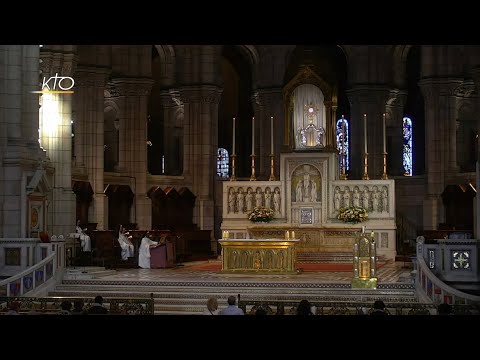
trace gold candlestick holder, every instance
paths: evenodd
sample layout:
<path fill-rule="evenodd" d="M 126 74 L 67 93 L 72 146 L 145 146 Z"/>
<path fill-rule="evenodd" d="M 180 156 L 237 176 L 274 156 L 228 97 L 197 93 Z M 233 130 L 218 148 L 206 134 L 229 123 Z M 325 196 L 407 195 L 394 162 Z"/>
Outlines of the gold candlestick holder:
<path fill-rule="evenodd" d="M 230 181 L 236 181 L 237 179 L 235 175 L 235 160 L 237 156 L 238 155 L 233 154 L 229 157 L 231 157 L 232 167 L 232 174 L 230 178 Z"/>
<path fill-rule="evenodd" d="M 381 179 L 383 180 L 387 180 L 388 178 L 386 169 L 387 165 L 387 154 L 385 151 L 383 154 L 383 173 Z"/>
<path fill-rule="evenodd" d="M 363 180 L 369 180 L 368 171 L 368 153 L 364 153 L 364 169 Z"/>
<path fill-rule="evenodd" d="M 343 180 L 347 180 L 346 167 L 346 156 L 345 151 L 342 155 L 341 153 L 341 166 L 340 179 Z"/>
<path fill-rule="evenodd" d="M 270 168 L 271 166 L 271 171 L 269 179 L 269 181 L 275 181 L 276 179 L 275 180 L 274 169 L 274 156 L 272 153 L 270 156 L 271 163 Z"/>
<path fill-rule="evenodd" d="M 255 170 L 255 160 L 256 156 L 255 155 L 251 155 L 251 174 L 250 181 L 256 181 Z"/>

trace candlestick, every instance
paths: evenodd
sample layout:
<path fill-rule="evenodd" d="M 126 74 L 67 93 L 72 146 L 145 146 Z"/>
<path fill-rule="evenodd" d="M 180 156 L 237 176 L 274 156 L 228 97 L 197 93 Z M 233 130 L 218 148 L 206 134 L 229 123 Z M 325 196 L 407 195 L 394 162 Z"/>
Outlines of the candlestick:
<path fill-rule="evenodd" d="M 251 174 L 250 181 L 256 181 L 255 170 L 255 157 L 256 157 L 255 155 L 251 155 Z"/>
<path fill-rule="evenodd" d="M 273 115 L 271 118 L 271 153 L 273 156 L 274 152 L 274 135 L 273 130 L 274 132 L 273 125 Z"/>
<path fill-rule="evenodd" d="M 232 155 L 235 155 L 235 117 L 233 117 L 233 139 L 232 143 L 233 141 L 232 150 Z"/>
<path fill-rule="evenodd" d="M 364 153 L 368 153 L 367 148 L 367 116 L 368 115 L 364 114 Z"/>
<path fill-rule="evenodd" d="M 269 181 L 275 181 L 276 179 L 275 180 L 274 169 L 274 155 L 272 154 L 270 155 L 271 161 L 271 171 L 269 179 Z"/>
<path fill-rule="evenodd" d="M 255 141 L 254 140 L 255 136 L 255 132 L 254 117 L 252 117 L 252 148 L 251 155 L 255 155 L 254 149 L 254 145 Z"/>
<path fill-rule="evenodd" d="M 231 157 L 231 163 L 232 174 L 230 178 L 230 181 L 235 181 L 237 180 L 235 174 L 235 160 L 237 156 L 234 154 L 232 154 Z"/>
<path fill-rule="evenodd" d="M 383 117 L 383 152 L 386 153 L 386 115 L 384 112 Z"/>

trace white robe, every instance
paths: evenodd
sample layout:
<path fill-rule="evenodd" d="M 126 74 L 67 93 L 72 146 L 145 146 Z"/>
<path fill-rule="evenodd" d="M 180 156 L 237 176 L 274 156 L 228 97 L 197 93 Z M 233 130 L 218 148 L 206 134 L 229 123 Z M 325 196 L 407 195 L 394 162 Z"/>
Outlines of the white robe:
<path fill-rule="evenodd" d="M 119 233 L 118 241 L 120 245 L 121 249 L 121 254 L 122 260 L 128 260 L 129 257 L 133 257 L 134 255 L 134 247 L 132 243 L 123 233 Z"/>
<path fill-rule="evenodd" d="M 80 238 L 82 250 L 84 252 L 90 252 L 91 250 L 91 241 L 90 237 L 86 234 L 85 234 L 83 229 L 80 228 L 82 227 L 77 226 L 76 228 L 76 232 L 80 234 Z"/>
<path fill-rule="evenodd" d="M 141 244 L 139 250 L 139 256 L 138 263 L 139 267 L 146 269 L 150 269 L 151 268 L 150 259 L 151 255 L 150 254 L 150 246 L 152 245 L 156 245 L 159 243 L 152 240 L 147 237 L 143 237 L 141 241 Z"/>

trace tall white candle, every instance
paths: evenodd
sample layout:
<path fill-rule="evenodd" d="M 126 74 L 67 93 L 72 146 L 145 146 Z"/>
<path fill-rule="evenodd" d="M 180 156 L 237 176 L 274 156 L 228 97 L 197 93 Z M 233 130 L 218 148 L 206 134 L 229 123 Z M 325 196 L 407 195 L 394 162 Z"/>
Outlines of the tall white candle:
<path fill-rule="evenodd" d="M 364 152 L 365 154 L 368 153 L 367 148 L 367 116 L 368 115 L 364 114 Z"/>
<path fill-rule="evenodd" d="M 383 152 L 386 153 L 386 115 L 384 112 L 383 117 Z"/>
<path fill-rule="evenodd" d="M 232 155 L 235 155 L 235 117 L 233 117 L 233 140 L 232 151 Z"/>
<path fill-rule="evenodd" d="M 273 127 L 273 115 L 271 118 L 271 155 L 275 154 L 274 153 L 274 135 L 273 130 L 274 132 Z"/>
<path fill-rule="evenodd" d="M 255 132 L 254 117 L 252 117 L 252 148 L 251 155 L 254 155 L 254 146 Z"/>

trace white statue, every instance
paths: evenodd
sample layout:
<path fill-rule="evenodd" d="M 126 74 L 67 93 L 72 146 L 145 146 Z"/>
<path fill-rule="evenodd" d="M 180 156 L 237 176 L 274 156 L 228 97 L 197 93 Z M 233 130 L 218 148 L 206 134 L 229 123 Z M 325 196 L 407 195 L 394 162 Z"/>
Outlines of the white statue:
<path fill-rule="evenodd" d="M 348 207 L 347 208 L 351 206 L 350 201 L 350 191 L 348 187 L 346 187 L 344 188 L 343 197 L 344 203 L 344 207 Z"/>
<path fill-rule="evenodd" d="M 303 192 L 303 180 L 299 180 L 299 181 L 296 188 L 296 202 L 302 202 L 304 201 Z"/>
<path fill-rule="evenodd" d="M 258 207 L 262 207 L 263 205 L 263 195 L 260 188 L 258 188 L 255 195 L 255 206 Z"/>
<path fill-rule="evenodd" d="M 316 202 L 317 200 L 317 189 L 316 182 L 313 180 L 311 180 L 311 186 L 312 184 L 311 191 L 311 202 Z"/>
<path fill-rule="evenodd" d="M 376 186 L 373 187 L 372 202 L 372 211 L 380 211 L 379 206 L 379 201 L 380 195 Z"/>
<path fill-rule="evenodd" d="M 229 189 L 228 201 L 228 205 L 229 213 L 234 213 L 235 209 L 235 202 L 236 198 L 233 187 Z"/>
<path fill-rule="evenodd" d="M 245 197 L 246 199 L 246 208 L 247 212 L 250 212 L 253 208 L 253 195 L 252 190 L 253 189 L 249 188 L 247 189 L 247 193 Z"/>
<path fill-rule="evenodd" d="M 274 204 L 274 210 L 276 213 L 280 213 L 280 204 L 281 200 L 280 196 L 280 192 L 278 188 L 276 188 L 273 196 Z"/>
<path fill-rule="evenodd" d="M 364 190 L 361 195 L 362 203 L 362 207 L 366 209 L 367 210 L 369 210 L 369 200 L 370 194 L 367 187 L 365 187 Z"/>
<path fill-rule="evenodd" d="M 311 186 L 312 181 L 310 180 L 310 176 L 307 172 L 306 174 L 304 174 L 303 186 L 304 186 L 303 200 L 304 202 L 308 202 L 312 201 L 311 196 L 312 184 Z"/>
<path fill-rule="evenodd" d="M 353 206 L 358 207 L 360 207 L 360 195 L 358 187 L 356 187 L 354 188 L 353 197 Z"/>
<path fill-rule="evenodd" d="M 91 241 L 90 237 L 84 232 L 88 229 L 82 229 L 80 226 L 80 220 L 77 221 L 76 232 L 80 234 L 79 239 L 80 237 L 82 251 L 85 252 L 90 252 L 91 250 Z"/>
<path fill-rule="evenodd" d="M 336 211 L 340 210 L 341 206 L 341 196 L 339 187 L 337 187 L 335 188 L 334 199 L 334 205 Z"/>
<path fill-rule="evenodd" d="M 265 191 L 265 208 L 272 208 L 272 194 L 269 188 L 268 187 Z"/>
<path fill-rule="evenodd" d="M 388 212 L 388 191 L 386 187 L 383 187 L 382 190 L 382 195 L 381 193 L 382 200 L 382 204 L 383 208 L 382 211 Z"/>
<path fill-rule="evenodd" d="M 242 188 L 239 188 L 238 190 L 237 197 L 237 201 L 238 211 L 239 213 L 243 213 L 244 211 L 244 196 Z"/>

